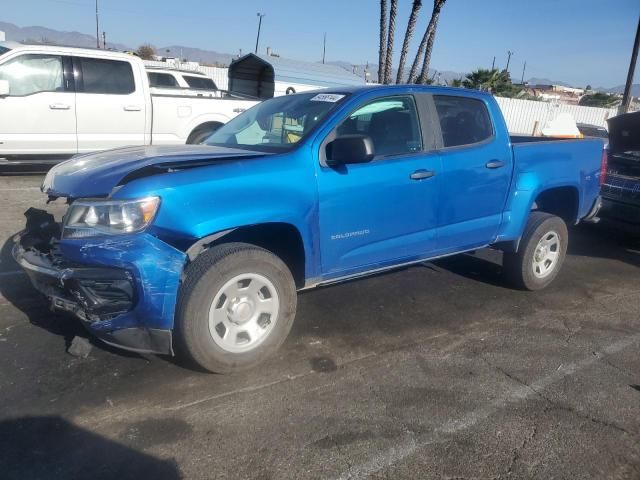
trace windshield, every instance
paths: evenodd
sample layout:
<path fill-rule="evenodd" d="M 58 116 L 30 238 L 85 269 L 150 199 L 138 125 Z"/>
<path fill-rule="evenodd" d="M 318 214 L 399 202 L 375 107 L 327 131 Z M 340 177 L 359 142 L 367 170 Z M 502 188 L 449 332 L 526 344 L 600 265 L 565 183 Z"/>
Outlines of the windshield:
<path fill-rule="evenodd" d="M 11 49 L 7 47 L 1 46 L 0 44 L 0 55 L 2 55 L 10 51 Z"/>
<path fill-rule="evenodd" d="M 288 151 L 308 135 L 311 130 L 332 110 L 343 101 L 347 94 L 341 93 L 310 93 L 284 96 L 271 99 L 257 105 L 246 111 L 217 130 L 204 142 L 208 145 L 222 146 L 264 151 Z"/>

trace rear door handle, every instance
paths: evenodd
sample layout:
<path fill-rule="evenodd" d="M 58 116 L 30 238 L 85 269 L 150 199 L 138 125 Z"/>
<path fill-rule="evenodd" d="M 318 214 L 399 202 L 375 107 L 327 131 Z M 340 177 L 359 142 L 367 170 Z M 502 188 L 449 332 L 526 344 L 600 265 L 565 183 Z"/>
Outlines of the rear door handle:
<path fill-rule="evenodd" d="M 503 167 L 506 164 L 502 161 L 498 160 L 493 160 L 488 162 L 487 162 L 485 166 L 490 169 L 495 169 Z"/>
<path fill-rule="evenodd" d="M 418 170 L 417 170 L 410 175 L 410 179 L 415 180 L 420 180 L 427 179 L 432 177 L 436 174 L 434 171 L 430 171 L 422 169 Z"/>
<path fill-rule="evenodd" d="M 126 111 L 140 111 L 141 109 L 141 107 L 140 106 L 132 105 L 126 105 L 122 108 Z"/>
<path fill-rule="evenodd" d="M 50 109 L 55 110 L 68 110 L 70 109 L 70 105 L 58 103 L 54 103 L 56 104 L 50 104 L 49 107 Z"/>

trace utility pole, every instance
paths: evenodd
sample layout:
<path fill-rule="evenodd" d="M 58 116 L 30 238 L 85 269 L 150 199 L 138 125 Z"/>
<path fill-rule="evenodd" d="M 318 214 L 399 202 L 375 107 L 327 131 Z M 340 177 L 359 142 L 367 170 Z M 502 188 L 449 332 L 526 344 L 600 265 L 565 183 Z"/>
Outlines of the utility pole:
<path fill-rule="evenodd" d="M 326 31 L 324 34 L 323 49 L 322 61 L 323 65 L 325 63 L 326 47 Z"/>
<path fill-rule="evenodd" d="M 259 53 L 258 52 L 259 41 L 261 28 L 262 18 L 267 14 L 263 14 L 259 12 L 258 11 L 257 15 L 259 18 L 259 22 L 257 34 L 255 50 L 255 54 Z"/>
<path fill-rule="evenodd" d="M 524 79 L 526 68 L 526 62 L 525 60 L 523 68 L 521 81 L 521 85 L 524 85 Z"/>
<path fill-rule="evenodd" d="M 96 0 L 95 3 L 95 7 L 96 27 L 96 42 L 97 48 L 100 48 L 99 29 L 99 24 L 98 5 L 98 0 Z"/>
<path fill-rule="evenodd" d="M 508 74 L 509 71 L 509 65 L 511 56 L 515 53 L 511 51 L 508 51 L 508 57 L 506 66 L 505 70 L 506 70 Z"/>
<path fill-rule="evenodd" d="M 494 70 L 495 68 L 495 60 L 496 58 L 494 54 L 493 58 L 491 70 Z"/>
<path fill-rule="evenodd" d="M 633 83 L 639 48 L 640 48 L 640 17 L 639 19 L 636 33 L 634 46 L 632 52 L 629 68 L 621 105 L 619 108 L 619 113 L 627 113 L 629 109 L 631 98 L 631 88 Z"/>

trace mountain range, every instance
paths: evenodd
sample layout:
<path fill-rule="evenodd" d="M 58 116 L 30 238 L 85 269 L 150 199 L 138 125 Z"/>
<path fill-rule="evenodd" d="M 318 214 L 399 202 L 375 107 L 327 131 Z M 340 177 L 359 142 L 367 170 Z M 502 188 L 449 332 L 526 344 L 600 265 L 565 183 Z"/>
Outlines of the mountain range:
<path fill-rule="evenodd" d="M 38 26 L 20 27 L 14 24 L 0 21 L 0 30 L 5 32 L 7 40 L 28 43 L 48 43 L 68 46 L 87 47 L 96 47 L 96 40 L 95 36 L 75 31 L 69 32 Z M 208 64 L 220 64 L 227 65 L 238 55 L 199 48 L 175 45 L 156 47 L 156 54 L 181 58 Z M 366 68 L 371 72 L 371 79 L 375 80 L 377 76 L 377 65 L 373 64 L 369 65 L 360 64 L 356 65 L 345 61 L 332 61 L 327 63 L 337 65 L 362 75 Z M 430 70 L 430 77 L 435 75 L 439 83 L 449 84 L 454 79 L 463 78 L 466 74 L 461 72 Z M 533 77 L 527 80 L 530 85 L 553 85 L 572 86 L 564 81 Z M 107 47 L 116 50 L 133 50 L 137 47 L 107 41 Z M 622 93 L 624 89 L 624 84 L 611 88 L 599 87 L 594 90 L 610 93 Z M 640 84 L 633 84 L 632 89 L 632 96 L 640 96 Z"/>

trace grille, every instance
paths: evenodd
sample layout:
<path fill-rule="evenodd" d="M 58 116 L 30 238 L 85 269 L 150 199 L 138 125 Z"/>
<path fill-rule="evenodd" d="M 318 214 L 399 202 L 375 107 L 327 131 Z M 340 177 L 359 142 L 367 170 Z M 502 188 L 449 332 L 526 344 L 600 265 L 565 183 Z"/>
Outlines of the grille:
<path fill-rule="evenodd" d="M 602 187 L 602 195 L 605 197 L 635 203 L 640 203 L 640 178 L 636 177 L 631 177 L 615 174 L 609 172 L 606 177 L 605 183 Z"/>

